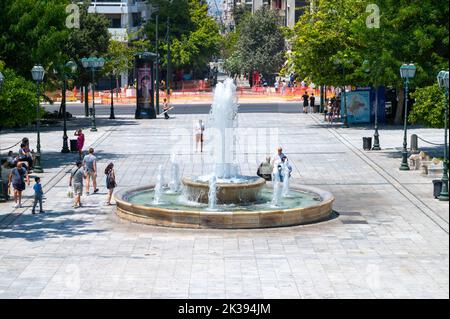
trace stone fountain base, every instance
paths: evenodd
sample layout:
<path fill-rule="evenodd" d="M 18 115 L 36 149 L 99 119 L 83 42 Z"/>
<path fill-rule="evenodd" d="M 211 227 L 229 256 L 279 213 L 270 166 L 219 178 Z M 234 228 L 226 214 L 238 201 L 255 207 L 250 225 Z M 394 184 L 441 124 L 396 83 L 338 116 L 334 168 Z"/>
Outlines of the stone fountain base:
<path fill-rule="evenodd" d="M 257 202 L 259 192 L 264 186 L 266 181 L 264 179 L 257 177 L 250 177 L 248 182 L 242 183 L 217 183 L 217 204 L 249 203 Z M 192 201 L 203 203 L 208 203 L 209 183 L 197 181 L 184 177 L 182 181 L 186 191 L 187 198 Z"/>
<path fill-rule="evenodd" d="M 121 191 L 114 195 L 117 203 L 117 215 L 121 218 L 132 222 L 151 225 L 181 228 L 214 228 L 227 229 L 260 228 L 290 226 L 306 224 L 328 220 L 332 218 L 333 212 L 332 206 L 334 201 L 334 196 L 330 193 L 326 191 L 308 186 L 294 187 L 290 188 L 293 192 L 297 191 L 310 193 L 319 196 L 321 201 L 316 204 L 306 207 L 300 207 L 288 209 L 275 209 L 267 211 L 214 211 L 200 210 L 194 211 L 167 209 L 154 206 L 152 207 L 131 203 L 128 198 L 134 193 L 143 191 L 155 188 L 151 184 L 150 186 L 142 187 Z"/>

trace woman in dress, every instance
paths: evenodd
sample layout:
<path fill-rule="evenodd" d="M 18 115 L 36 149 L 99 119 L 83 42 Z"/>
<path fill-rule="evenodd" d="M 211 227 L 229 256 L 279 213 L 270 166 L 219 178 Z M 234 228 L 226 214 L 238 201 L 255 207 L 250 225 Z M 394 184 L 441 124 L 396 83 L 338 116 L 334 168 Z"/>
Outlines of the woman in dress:
<path fill-rule="evenodd" d="M 85 137 L 82 131 L 82 129 L 78 129 L 75 133 L 74 135 L 77 136 L 77 149 L 79 153 L 79 157 L 81 160 L 82 156 L 85 139 Z"/>
<path fill-rule="evenodd" d="M 106 180 L 106 186 L 108 190 L 106 205 L 111 205 L 111 200 L 115 187 L 117 186 L 116 181 L 114 169 L 114 163 L 109 163 L 105 170 Z"/>

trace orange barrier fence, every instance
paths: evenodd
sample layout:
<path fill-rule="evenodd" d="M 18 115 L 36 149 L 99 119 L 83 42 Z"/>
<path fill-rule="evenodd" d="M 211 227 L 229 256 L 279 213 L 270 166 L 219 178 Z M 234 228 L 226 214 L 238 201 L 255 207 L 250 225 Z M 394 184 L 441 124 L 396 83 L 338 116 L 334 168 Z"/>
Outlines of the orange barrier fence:
<path fill-rule="evenodd" d="M 251 88 L 237 87 L 237 94 L 239 97 L 250 98 L 264 98 L 268 97 L 280 99 L 293 100 L 300 100 L 305 92 L 307 92 L 309 96 L 313 91 L 318 98 L 320 95 L 320 89 L 302 88 L 301 87 L 281 89 L 275 90 L 275 87 L 253 87 Z M 180 90 L 171 90 L 171 99 L 185 99 L 189 98 L 196 99 L 211 99 L 211 89 L 205 86 L 203 91 L 198 87 L 187 88 Z M 135 89 L 131 89 L 125 90 L 124 89 L 114 93 L 114 102 L 118 104 L 132 104 L 136 103 Z M 70 102 L 79 101 L 84 102 L 84 93 L 79 90 L 66 91 L 66 101 Z M 96 91 L 94 96 L 97 103 L 110 104 L 111 94 L 110 90 L 104 91 Z M 61 102 L 61 91 L 46 93 L 54 102 Z M 160 90 L 160 99 L 163 99 L 168 96 L 166 91 Z M 330 89 L 327 89 L 326 96 L 331 97 L 335 95 L 334 91 Z M 89 93 L 89 100 L 93 96 Z"/>

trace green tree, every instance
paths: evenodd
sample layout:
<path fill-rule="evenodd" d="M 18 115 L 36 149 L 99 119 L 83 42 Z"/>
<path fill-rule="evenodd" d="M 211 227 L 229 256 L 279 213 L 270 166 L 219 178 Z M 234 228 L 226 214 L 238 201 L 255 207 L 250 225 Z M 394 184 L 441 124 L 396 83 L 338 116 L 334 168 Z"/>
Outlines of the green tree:
<path fill-rule="evenodd" d="M 220 38 L 219 27 L 212 17 L 208 16 L 208 6 L 205 0 L 174 0 L 170 2 L 166 0 L 152 0 L 151 3 L 159 7 L 159 46 L 162 66 L 167 65 L 167 57 L 168 45 L 166 37 L 167 33 L 167 17 L 170 17 L 170 30 L 172 66 L 181 70 L 181 68 L 196 71 L 200 71 L 204 69 L 211 58 L 219 53 L 221 37 Z M 146 31 L 148 38 L 154 39 L 155 29 L 155 19 L 151 19 L 146 26 Z M 155 49 L 153 40 L 151 50 Z"/>
<path fill-rule="evenodd" d="M 18 74 L 31 79 L 30 71 L 34 64 L 38 63 L 43 65 L 47 71 L 50 64 L 54 63 L 62 58 L 61 52 L 67 41 L 70 30 L 66 28 L 65 23 L 66 15 L 65 8 L 69 1 L 65 0 L 2 0 L 2 7 L 0 11 L 0 57 L 6 64 L 9 68 L 13 68 Z"/>
<path fill-rule="evenodd" d="M 0 60 L 0 70 L 5 78 L 2 90 L 0 90 L 0 126 L 11 127 L 23 125 L 32 121 L 36 116 L 36 87 L 32 82 L 28 81 L 10 68 L 5 68 L 5 63 Z"/>
<path fill-rule="evenodd" d="M 276 11 L 261 8 L 252 15 L 245 17 L 239 25 L 239 33 L 236 46 L 236 49 L 232 55 L 232 60 L 240 61 L 241 65 L 238 69 L 250 72 L 255 70 L 267 75 L 279 72 L 284 62 L 284 38 L 283 33 L 279 25 L 279 17 Z"/>
<path fill-rule="evenodd" d="M 415 99 L 415 102 L 410 113 L 408 118 L 411 123 L 425 125 L 429 127 L 440 128 L 444 127 L 445 96 L 437 83 L 429 86 L 418 89 L 410 96 Z"/>
<path fill-rule="evenodd" d="M 399 102 L 396 113 L 396 123 L 402 122 L 403 106 L 403 82 L 399 75 L 399 69 L 402 63 L 413 62 L 417 67 L 416 78 L 410 83 L 413 90 L 417 85 L 424 86 L 432 84 L 438 71 L 448 67 L 448 2 L 441 0 L 380 0 L 376 3 L 380 11 L 380 27 L 371 28 L 374 12 L 365 12 L 373 2 L 369 0 L 317 0 L 313 11 L 307 10 L 289 34 L 292 47 L 290 62 L 300 77 L 310 79 L 318 84 L 335 85 L 349 84 L 354 85 L 371 84 L 376 86 L 383 85 L 397 88 Z M 336 61 L 348 61 L 345 65 L 346 77 L 342 77 L 342 69 Z M 364 72 L 368 65 L 370 69 L 368 75 Z"/>

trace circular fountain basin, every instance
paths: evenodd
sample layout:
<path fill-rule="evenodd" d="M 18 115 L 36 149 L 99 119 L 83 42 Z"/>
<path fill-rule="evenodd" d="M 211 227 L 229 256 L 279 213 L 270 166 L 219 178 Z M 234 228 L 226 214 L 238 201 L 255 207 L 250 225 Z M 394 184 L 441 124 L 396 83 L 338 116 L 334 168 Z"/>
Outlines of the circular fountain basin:
<path fill-rule="evenodd" d="M 265 180 L 259 177 L 242 176 L 241 179 L 235 180 L 231 179 L 226 182 L 220 182 L 220 180 L 216 183 L 217 189 L 217 204 L 248 203 L 257 202 L 260 191 L 264 186 L 266 182 Z M 191 201 L 203 203 L 208 203 L 209 183 L 205 181 L 190 179 L 192 178 L 182 177 L 182 183 L 185 188 L 187 199 Z"/>
<path fill-rule="evenodd" d="M 174 194 L 167 190 L 163 195 L 159 205 L 153 205 L 154 191 L 154 185 L 125 190 L 117 193 L 115 197 L 117 204 L 117 215 L 122 218 L 133 222 L 152 225 L 182 228 L 212 228 L 229 229 L 278 227 L 300 225 L 323 221 L 331 218 L 333 212 L 332 207 L 335 198 L 331 193 L 317 188 L 306 186 L 292 186 L 288 197 L 281 200 L 279 206 L 272 206 L 270 201 L 272 196 L 272 189 L 268 187 L 263 187 L 258 200 L 251 204 L 236 205 L 232 204 L 226 204 L 218 205 L 216 210 L 209 210 L 207 204 L 189 201 L 186 197 L 179 194 Z"/>

